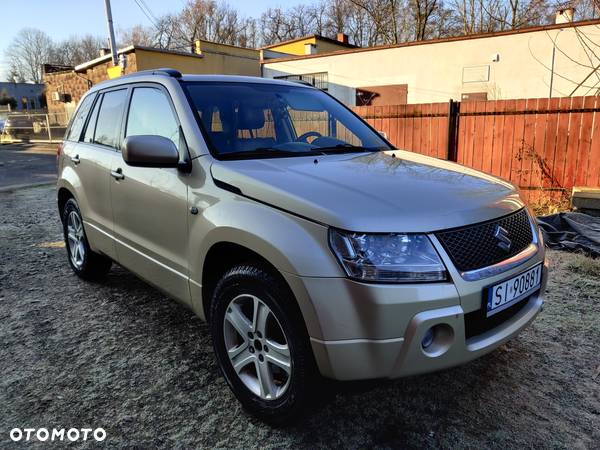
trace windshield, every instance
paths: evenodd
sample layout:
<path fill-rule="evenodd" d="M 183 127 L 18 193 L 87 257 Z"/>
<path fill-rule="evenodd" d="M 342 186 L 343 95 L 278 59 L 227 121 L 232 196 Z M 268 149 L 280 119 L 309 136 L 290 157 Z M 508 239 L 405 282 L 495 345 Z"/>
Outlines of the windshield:
<path fill-rule="evenodd" d="M 290 86 L 281 84 L 222 82 L 188 82 L 184 85 L 199 116 L 206 136 L 216 156 L 223 158 L 254 158 L 299 156 L 330 153 L 388 150 L 389 146 L 381 137 L 345 107 L 320 90 L 299 86 Z"/>

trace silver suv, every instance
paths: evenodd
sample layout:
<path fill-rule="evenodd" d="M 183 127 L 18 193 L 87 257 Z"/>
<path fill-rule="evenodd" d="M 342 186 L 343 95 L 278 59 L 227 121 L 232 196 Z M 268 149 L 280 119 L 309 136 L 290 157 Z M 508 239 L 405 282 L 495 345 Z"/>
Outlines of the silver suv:
<path fill-rule="evenodd" d="M 461 364 L 489 352 L 520 332 L 542 308 L 547 269 L 539 229 L 511 183 L 452 163 L 394 149 L 380 134 L 326 92 L 298 83 L 247 77 L 182 75 L 175 70 L 163 69 L 131 75 L 94 86 L 83 98 L 68 129 L 59 156 L 58 205 L 62 219 L 69 263 L 76 274 L 85 279 L 102 278 L 115 261 L 185 305 L 210 323 L 216 359 L 232 391 L 247 410 L 273 423 L 289 420 L 311 402 L 320 375 L 339 380 L 392 378 L 434 371 Z"/>

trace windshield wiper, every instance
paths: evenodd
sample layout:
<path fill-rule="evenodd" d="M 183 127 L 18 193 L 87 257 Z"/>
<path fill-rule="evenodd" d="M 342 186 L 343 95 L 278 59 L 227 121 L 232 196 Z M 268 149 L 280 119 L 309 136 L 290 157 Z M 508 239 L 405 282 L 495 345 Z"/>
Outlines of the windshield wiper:
<path fill-rule="evenodd" d="M 382 148 L 357 146 L 350 144 L 337 144 L 333 146 L 317 147 L 312 150 L 320 151 L 325 154 L 340 153 L 363 152 L 373 152 L 382 150 Z"/>
<path fill-rule="evenodd" d="M 271 147 L 259 147 L 259 148 L 248 150 L 243 150 L 219 154 L 222 159 L 242 159 L 269 158 L 299 156 L 308 156 L 318 154 L 324 154 L 318 149 L 312 149 L 305 151 L 295 151 L 278 149 Z"/>

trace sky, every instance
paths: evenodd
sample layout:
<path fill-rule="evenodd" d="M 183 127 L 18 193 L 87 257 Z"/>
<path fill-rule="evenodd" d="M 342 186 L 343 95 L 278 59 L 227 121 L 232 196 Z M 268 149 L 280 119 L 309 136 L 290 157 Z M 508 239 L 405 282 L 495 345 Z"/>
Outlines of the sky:
<path fill-rule="evenodd" d="M 28 27 L 37 28 L 45 32 L 54 40 L 60 40 L 73 35 L 81 35 L 88 34 L 108 36 L 104 7 L 104 0 L 0 0 L 2 23 L 0 27 L 0 80 L 4 80 L 7 70 L 4 54 L 6 48 L 16 33 L 22 28 Z M 111 4 L 115 29 L 126 29 L 137 24 L 152 25 L 139 8 L 134 0 L 111 0 Z M 281 6 L 285 7 L 300 3 L 300 1 L 270 0 L 230 0 L 226 2 L 240 11 L 243 15 L 256 17 L 269 7 Z M 181 10 L 186 0 L 144 0 L 155 16 Z"/>

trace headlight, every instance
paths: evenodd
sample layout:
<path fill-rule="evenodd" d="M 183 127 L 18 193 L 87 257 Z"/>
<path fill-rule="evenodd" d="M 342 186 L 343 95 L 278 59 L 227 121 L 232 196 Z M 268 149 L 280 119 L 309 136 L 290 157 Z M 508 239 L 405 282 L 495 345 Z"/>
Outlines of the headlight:
<path fill-rule="evenodd" d="M 331 247 L 349 277 L 364 281 L 395 282 L 408 282 L 441 281 L 447 278 L 445 267 L 427 236 L 419 234 L 378 234 L 350 233 L 330 228 L 329 237 Z"/>

